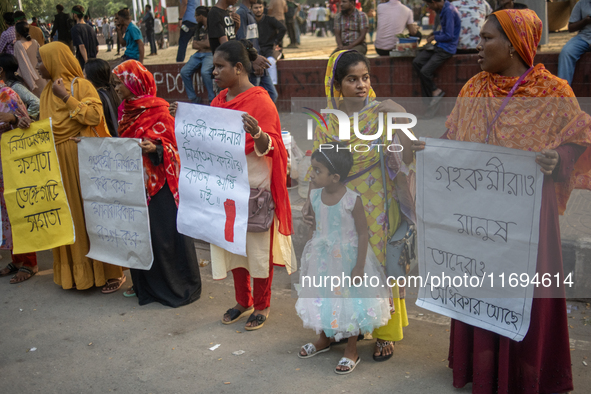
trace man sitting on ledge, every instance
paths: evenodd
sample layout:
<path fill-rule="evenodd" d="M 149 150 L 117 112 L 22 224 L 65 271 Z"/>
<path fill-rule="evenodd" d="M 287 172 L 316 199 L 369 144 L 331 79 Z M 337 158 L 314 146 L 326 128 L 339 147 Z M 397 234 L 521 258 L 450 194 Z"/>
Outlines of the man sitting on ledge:
<path fill-rule="evenodd" d="M 569 21 L 568 28 L 569 32 L 573 32 L 578 31 L 579 33 L 570 39 L 562 49 L 558 61 L 558 77 L 564 79 L 572 86 L 572 82 L 575 70 L 576 64 L 582 55 L 591 50 L 591 0 L 580 0 L 574 7 Z"/>
<path fill-rule="evenodd" d="M 433 80 L 435 71 L 448 59 L 456 53 L 461 29 L 461 20 L 460 15 L 456 8 L 447 0 L 425 0 L 430 9 L 440 14 L 441 30 L 436 31 L 427 37 L 427 43 L 426 48 L 419 52 L 413 62 L 413 66 L 420 78 L 422 93 L 422 97 L 433 97 L 429 105 L 434 107 L 445 94 L 445 92 L 438 88 Z M 430 48 L 430 43 L 435 40 L 436 42 L 435 46 Z"/>
<path fill-rule="evenodd" d="M 334 26 L 334 31 L 337 47 L 333 53 L 342 50 L 355 50 L 364 55 L 367 53 L 366 35 L 369 27 L 368 19 L 366 14 L 356 9 L 354 0 L 341 0 L 341 12 L 335 17 Z"/>

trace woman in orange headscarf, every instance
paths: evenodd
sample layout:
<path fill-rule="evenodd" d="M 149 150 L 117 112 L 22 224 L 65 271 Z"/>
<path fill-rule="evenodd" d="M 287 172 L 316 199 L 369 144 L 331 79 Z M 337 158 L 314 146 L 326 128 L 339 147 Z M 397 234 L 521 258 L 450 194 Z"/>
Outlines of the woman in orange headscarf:
<path fill-rule="evenodd" d="M 544 174 L 540 215 L 537 272 L 541 274 L 546 272 L 557 273 L 563 278 L 562 259 L 558 214 L 564 212 L 570 193 L 574 187 L 591 189 L 591 117 L 580 110 L 577 100 L 567 82 L 554 76 L 541 64 L 533 64 L 543 25 L 534 12 L 529 10 L 502 10 L 491 15 L 480 32 L 479 62 L 483 71 L 466 83 L 446 124 L 448 131 L 443 137 L 452 140 L 478 142 L 537 152 L 536 160 Z M 459 388 L 472 381 L 472 393 L 561 393 L 573 390 L 566 306 L 563 288 L 550 292 L 537 288 L 534 292 L 529 329 L 524 339 L 518 342 L 488 331 L 452 319 L 450 338 L 449 365 L 453 370 L 453 385 Z M 508 96 L 518 98 L 509 100 L 503 110 L 502 104 Z M 420 149 L 425 143 L 413 142 L 413 147 Z"/>
<path fill-rule="evenodd" d="M 74 288 L 81 290 L 96 286 L 104 286 L 103 292 L 108 293 L 118 290 L 125 280 L 121 267 L 115 266 L 88 258 L 89 241 L 86 229 L 80 189 L 78 155 L 76 142 L 70 138 L 83 137 L 104 137 L 109 136 L 105 123 L 102 106 L 99 95 L 91 83 L 83 78 L 83 72 L 68 46 L 60 42 L 53 42 L 40 47 L 37 67 L 42 78 L 53 81 L 45 86 L 40 99 L 40 119 L 52 118 L 52 128 L 64 186 L 67 195 L 75 230 L 75 243 L 53 249 L 54 263 L 54 282 L 66 289 Z"/>

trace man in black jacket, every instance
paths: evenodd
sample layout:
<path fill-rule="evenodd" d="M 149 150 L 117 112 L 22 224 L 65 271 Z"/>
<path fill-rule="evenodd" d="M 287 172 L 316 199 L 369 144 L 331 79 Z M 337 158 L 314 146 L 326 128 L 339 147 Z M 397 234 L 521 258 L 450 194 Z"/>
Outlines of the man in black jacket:
<path fill-rule="evenodd" d="M 257 23 L 259 39 L 260 54 L 268 59 L 271 64 L 268 70 L 270 76 L 273 84 L 277 84 L 277 73 L 276 62 L 281 49 L 279 44 L 283 42 L 283 38 L 287 31 L 285 26 L 275 18 L 264 14 L 264 7 L 263 0 L 257 0 L 252 3 L 252 10 L 255 16 Z"/>
<path fill-rule="evenodd" d="M 61 4 L 57 4 L 56 8 L 58 12 L 55 17 L 51 33 L 50 35 L 51 41 L 54 41 L 54 37 L 57 30 L 58 36 L 58 41 L 62 42 L 69 46 L 73 52 L 72 40 L 70 31 L 74 24 L 67 14 L 63 13 L 64 8 Z"/>

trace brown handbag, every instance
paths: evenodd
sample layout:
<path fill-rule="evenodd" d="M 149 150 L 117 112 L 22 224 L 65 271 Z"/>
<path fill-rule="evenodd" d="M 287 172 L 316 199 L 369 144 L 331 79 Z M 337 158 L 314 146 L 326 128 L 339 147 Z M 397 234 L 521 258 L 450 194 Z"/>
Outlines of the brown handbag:
<path fill-rule="evenodd" d="M 273 222 L 275 205 L 272 196 L 271 192 L 264 189 L 255 188 L 251 188 L 248 206 L 249 209 L 248 218 L 247 232 L 265 232 L 269 230 Z"/>

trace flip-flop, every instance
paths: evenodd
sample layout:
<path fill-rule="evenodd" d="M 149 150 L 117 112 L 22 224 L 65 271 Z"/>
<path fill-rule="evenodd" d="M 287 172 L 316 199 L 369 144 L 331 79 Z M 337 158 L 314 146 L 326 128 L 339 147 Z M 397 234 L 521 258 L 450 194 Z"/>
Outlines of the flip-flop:
<path fill-rule="evenodd" d="M 134 287 L 132 286 L 130 286 L 123 294 L 124 297 L 136 297 L 136 293 Z M 129 292 L 132 291 L 132 293 Z"/>
<path fill-rule="evenodd" d="M 120 278 L 112 279 L 107 280 L 107 282 L 105 286 L 103 286 L 102 290 L 101 290 L 103 294 L 108 294 L 113 293 L 119 290 L 126 281 L 126 277 L 125 275 Z M 116 288 L 106 289 L 106 288 L 111 286 L 115 284 L 115 280 L 116 281 L 118 282 L 118 286 L 114 287 Z"/>
<path fill-rule="evenodd" d="M 247 321 L 247 323 L 251 323 L 255 321 L 257 322 L 257 325 L 253 327 L 246 327 L 245 325 L 245 330 L 250 331 L 258 330 L 259 329 L 263 327 L 266 320 L 267 320 L 267 316 L 262 315 L 260 314 L 255 316 L 254 314 L 255 313 L 251 314 Z"/>
<path fill-rule="evenodd" d="M 354 361 L 346 357 L 342 357 L 337 365 L 337 366 L 341 366 L 348 367 L 349 369 L 345 371 L 337 370 L 335 367 L 335 373 L 342 375 L 351 373 L 361 361 L 359 357 L 358 357 L 356 361 Z"/>
<path fill-rule="evenodd" d="M 311 343 L 307 343 L 300 348 L 306 352 L 306 356 L 301 355 L 301 352 L 298 352 L 298 357 L 304 359 L 314 357 L 315 355 L 329 351 L 331 349 L 331 345 L 330 344 L 326 347 L 322 349 L 318 350 L 316 349 L 315 345 Z"/>
<path fill-rule="evenodd" d="M 239 320 L 247 315 L 252 313 L 254 309 L 255 308 L 251 307 L 243 312 L 241 312 L 237 309 L 233 308 L 228 309 L 226 312 L 230 317 L 231 321 L 225 321 L 222 317 L 222 323 L 226 325 L 232 324 Z"/>

